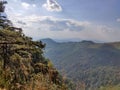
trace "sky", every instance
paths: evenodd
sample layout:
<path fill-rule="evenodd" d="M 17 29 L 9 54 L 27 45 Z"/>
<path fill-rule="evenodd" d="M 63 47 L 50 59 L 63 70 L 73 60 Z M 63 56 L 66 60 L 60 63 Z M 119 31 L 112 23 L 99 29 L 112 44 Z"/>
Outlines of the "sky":
<path fill-rule="evenodd" d="M 35 40 L 38 40 L 44 38 L 51 38 L 55 40 L 72 41 L 88 40 L 104 42 L 111 42 L 120 41 L 120 4 L 120 0 L 7 0 L 8 4 L 6 6 L 6 12 L 9 19 L 13 22 L 14 26 L 23 28 L 23 32 L 27 35 L 31 37 Z"/>

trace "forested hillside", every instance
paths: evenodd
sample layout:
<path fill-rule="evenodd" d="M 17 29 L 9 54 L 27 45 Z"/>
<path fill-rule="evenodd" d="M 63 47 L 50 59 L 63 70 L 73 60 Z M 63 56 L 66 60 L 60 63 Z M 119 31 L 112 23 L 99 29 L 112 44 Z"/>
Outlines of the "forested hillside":
<path fill-rule="evenodd" d="M 32 41 L 32 38 L 25 36 L 22 32 L 18 31 L 14 30 L 16 29 L 4 28 L 6 29 L 0 29 L 0 90 L 2 89 L 7 90 L 68 90 L 68 86 L 64 83 L 64 81 L 62 77 L 57 70 L 53 65 L 52 62 L 44 57 L 43 56 L 43 50 L 41 49 L 44 49 L 45 45 L 41 42 Z"/>
<path fill-rule="evenodd" d="M 54 41 L 51 39 L 44 39 L 42 40 L 45 44 L 46 42 L 45 56 L 51 59 L 54 63 L 57 68 L 63 72 L 63 71 L 66 72 L 67 76 L 72 79 L 73 79 L 73 81 L 77 82 L 77 86 L 79 86 L 79 88 L 83 88 L 87 90 L 89 87 L 89 90 L 120 90 L 120 42 L 108 43 L 97 43 L 90 41 L 72 42 L 58 43 Z"/>

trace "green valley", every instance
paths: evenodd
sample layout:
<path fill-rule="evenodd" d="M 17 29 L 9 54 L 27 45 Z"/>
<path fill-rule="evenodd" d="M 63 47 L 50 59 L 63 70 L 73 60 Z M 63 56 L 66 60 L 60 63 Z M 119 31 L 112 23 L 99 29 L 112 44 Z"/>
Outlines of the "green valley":
<path fill-rule="evenodd" d="M 45 56 L 49 58 L 53 61 L 55 65 L 61 72 L 66 73 L 69 78 L 76 82 L 77 82 L 77 86 L 78 86 L 81 88 L 85 87 L 85 90 L 99 90 L 97 89 L 104 90 L 111 90 L 109 89 L 105 89 L 109 86 L 114 86 L 114 85 L 118 87 L 119 88 L 114 90 L 119 90 L 120 78 L 120 42 L 106 43 L 97 43 L 90 41 L 72 42 L 68 42 L 60 43 L 56 42 L 51 39 L 44 39 L 42 40 L 45 44 L 46 42 Z M 102 88 L 103 87 L 105 88 Z"/>

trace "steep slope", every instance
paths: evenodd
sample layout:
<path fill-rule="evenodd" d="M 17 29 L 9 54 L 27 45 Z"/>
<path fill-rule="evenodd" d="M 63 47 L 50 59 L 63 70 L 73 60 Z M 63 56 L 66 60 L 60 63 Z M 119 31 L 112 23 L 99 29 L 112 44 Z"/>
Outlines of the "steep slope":
<path fill-rule="evenodd" d="M 68 76 L 74 80 L 75 82 L 79 80 L 80 84 L 84 85 L 85 88 L 98 88 L 102 86 L 111 85 L 116 85 L 120 84 L 120 48 L 120 44 L 119 42 L 113 43 L 95 43 L 91 41 L 73 42 L 63 43 L 59 43 L 55 44 L 52 40 L 52 45 L 47 42 L 47 39 L 42 41 L 47 44 L 45 52 L 45 56 L 51 59 L 54 63 L 56 67 L 60 70 L 65 70 Z"/>
<path fill-rule="evenodd" d="M 13 28 L 12 31 L 9 29 L 8 30 L 4 29 L 0 29 L 0 89 L 11 90 L 68 90 L 67 86 L 63 81 L 62 77 L 59 73 L 53 66 L 51 62 L 43 57 L 43 53 L 42 49 L 46 46 L 41 42 L 38 42 L 34 41 L 29 37 L 25 36 L 22 32 L 16 31 Z"/>

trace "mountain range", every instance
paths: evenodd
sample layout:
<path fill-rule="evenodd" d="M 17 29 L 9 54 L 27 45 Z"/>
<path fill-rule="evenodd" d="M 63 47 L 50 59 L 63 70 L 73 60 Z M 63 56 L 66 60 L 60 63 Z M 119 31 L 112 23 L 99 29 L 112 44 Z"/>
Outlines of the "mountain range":
<path fill-rule="evenodd" d="M 102 43 L 96 43 L 92 41 L 86 41 L 86 40 L 79 42 L 66 42 L 60 43 L 53 40 L 49 38 L 45 39 L 40 40 L 42 41 L 46 44 L 45 55 L 46 57 L 51 59 L 57 68 L 75 82 L 79 83 L 80 88 L 84 86 L 85 90 L 87 90 L 89 87 L 89 90 L 97 89 L 104 90 L 100 88 L 105 88 L 111 86 L 117 86 L 117 89 L 112 89 L 115 90 L 120 90 L 120 51 L 120 42 Z M 111 90 L 109 89 L 104 89 L 107 90 Z"/>

